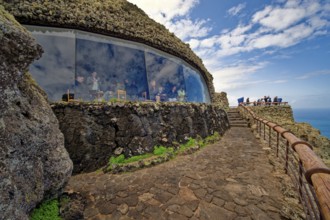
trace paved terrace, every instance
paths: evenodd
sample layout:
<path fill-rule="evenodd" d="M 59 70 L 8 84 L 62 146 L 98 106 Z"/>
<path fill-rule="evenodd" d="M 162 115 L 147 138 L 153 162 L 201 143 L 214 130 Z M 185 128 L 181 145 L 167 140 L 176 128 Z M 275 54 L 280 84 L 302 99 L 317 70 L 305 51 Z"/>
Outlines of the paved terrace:
<path fill-rule="evenodd" d="M 95 173 L 83 174 L 72 177 L 65 191 L 78 193 L 85 198 L 84 219 L 216 219 L 280 219 L 295 218 L 292 213 L 292 205 L 288 205 L 288 198 L 285 198 L 281 189 L 281 183 L 287 178 L 269 162 L 273 160 L 254 135 L 250 128 L 232 127 L 218 143 L 209 146 L 191 155 L 181 156 L 163 164 L 133 172 L 118 175 L 110 174 L 99 174 Z"/>

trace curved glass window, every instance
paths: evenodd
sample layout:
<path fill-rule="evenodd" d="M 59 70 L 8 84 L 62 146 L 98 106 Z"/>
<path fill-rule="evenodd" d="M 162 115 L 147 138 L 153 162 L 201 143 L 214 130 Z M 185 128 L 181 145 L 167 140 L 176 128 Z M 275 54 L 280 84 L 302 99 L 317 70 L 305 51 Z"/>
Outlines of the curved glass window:
<path fill-rule="evenodd" d="M 146 65 L 148 74 L 149 90 L 149 95 L 151 100 L 158 101 L 185 101 L 185 95 L 179 97 L 179 91 L 185 94 L 185 86 L 183 74 L 182 69 L 182 65 L 176 62 L 172 59 L 166 58 L 156 54 L 147 52 L 146 55 Z"/>
<path fill-rule="evenodd" d="M 144 55 L 144 51 L 132 48 L 117 45 L 110 41 L 104 40 L 100 41 L 100 39 L 95 37 L 83 34 L 77 34 L 76 51 L 77 56 L 76 65 L 76 77 L 84 78 L 84 82 L 75 87 L 75 93 L 82 98 L 88 100 L 102 97 L 106 101 L 116 98 L 126 94 L 126 99 L 131 100 L 138 100 L 143 98 L 143 94 L 147 93 L 147 82 Z M 123 90 L 123 94 L 119 92 Z"/>
<path fill-rule="evenodd" d="M 44 51 L 41 58 L 33 63 L 30 67 L 30 71 L 34 78 L 38 83 L 46 92 L 49 100 L 54 101 L 61 100 L 63 93 L 66 93 L 74 81 L 75 75 L 75 36 L 73 31 L 64 31 L 62 30 L 50 31 L 43 29 L 38 29 L 33 32 L 33 36 L 35 37 L 37 41 L 42 47 Z"/>
<path fill-rule="evenodd" d="M 201 75 L 192 69 L 188 67 L 184 66 L 183 69 L 186 87 L 187 99 L 188 102 L 204 102 L 209 103 L 210 101 L 210 97 L 208 93 L 206 84 L 204 80 L 201 76 Z"/>
<path fill-rule="evenodd" d="M 72 98 L 85 101 L 90 101 L 94 100 L 103 101 L 109 101 L 113 99 L 124 99 L 134 101 L 174 101 L 201 102 L 210 103 L 210 96 L 204 79 L 198 72 L 180 59 L 145 45 L 113 38 L 107 36 L 80 31 L 55 28 L 28 26 L 28 28 L 37 41 L 44 48 L 44 53 L 41 59 L 33 63 L 30 68 L 30 72 L 41 87 L 44 88 L 50 101 L 58 101 L 69 92 L 73 94 Z"/>

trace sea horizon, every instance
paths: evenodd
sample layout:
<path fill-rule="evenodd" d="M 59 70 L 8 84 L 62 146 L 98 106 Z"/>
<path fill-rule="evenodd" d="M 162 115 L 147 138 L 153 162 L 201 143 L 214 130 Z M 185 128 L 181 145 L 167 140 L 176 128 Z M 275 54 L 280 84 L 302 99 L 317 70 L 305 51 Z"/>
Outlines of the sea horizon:
<path fill-rule="evenodd" d="M 292 108 L 293 110 L 293 114 L 295 122 L 305 122 L 310 124 L 315 128 L 319 130 L 320 130 L 322 136 L 324 136 L 330 139 L 330 108 Z"/>

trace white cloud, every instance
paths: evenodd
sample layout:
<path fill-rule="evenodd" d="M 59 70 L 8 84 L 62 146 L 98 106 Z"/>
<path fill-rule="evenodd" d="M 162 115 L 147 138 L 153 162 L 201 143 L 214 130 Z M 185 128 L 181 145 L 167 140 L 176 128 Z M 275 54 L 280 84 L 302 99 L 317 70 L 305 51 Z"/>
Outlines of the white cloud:
<path fill-rule="evenodd" d="M 130 2 L 134 4 L 135 4 L 146 12 L 150 17 L 163 24 L 177 17 L 183 16 L 187 15 L 192 8 L 196 6 L 199 2 L 199 0 L 167 0 L 165 4 L 163 1 L 147 0 L 127 0 Z"/>
<path fill-rule="evenodd" d="M 231 8 L 227 11 L 228 14 L 232 16 L 235 16 L 240 12 L 246 7 L 246 3 L 240 3 L 242 4 L 238 4 L 238 5 Z"/>
<path fill-rule="evenodd" d="M 288 82 L 288 80 L 277 80 L 270 82 L 271 83 L 280 84 Z"/>
<path fill-rule="evenodd" d="M 312 15 L 315 15 L 321 8 L 320 4 L 316 2 L 308 2 L 300 3 L 300 1 L 288 1 L 284 7 L 273 7 L 269 6 L 254 15 L 252 20 L 254 23 L 258 23 L 264 26 L 272 29 L 276 31 L 280 31 L 293 25 L 300 21 L 304 18 L 307 18 Z"/>
<path fill-rule="evenodd" d="M 311 72 L 303 75 L 296 78 L 297 79 L 303 80 L 315 77 L 322 75 L 330 75 L 330 70 L 321 70 L 319 71 Z"/>
<path fill-rule="evenodd" d="M 218 68 L 211 71 L 213 75 L 214 79 L 213 81 L 217 92 L 230 90 L 237 89 L 248 86 L 265 82 L 265 80 L 249 81 L 245 80 L 249 77 L 248 76 L 265 67 L 267 65 L 266 61 L 261 63 L 254 63 L 250 64 L 242 63 L 238 63 L 231 66 L 223 67 Z"/>
<path fill-rule="evenodd" d="M 307 25 L 303 24 L 298 25 L 288 29 L 283 32 L 276 34 L 270 34 L 264 35 L 252 40 L 248 45 L 252 47 L 252 48 L 259 49 L 271 47 L 281 47 L 283 48 L 291 46 L 298 43 L 303 39 L 309 36 L 313 33 L 313 28 Z"/>
<path fill-rule="evenodd" d="M 199 4 L 199 0 L 167 0 L 165 4 L 163 1 L 147 0 L 127 0 L 132 3 L 135 4 L 142 9 L 152 18 L 156 21 L 164 25 L 172 32 L 181 39 L 188 42 L 190 38 L 199 37 L 197 38 L 204 37 L 210 32 L 212 28 L 207 26 L 208 19 L 202 19 L 192 20 L 189 16 L 190 11 L 197 5 Z"/>
<path fill-rule="evenodd" d="M 211 31 L 211 27 L 206 27 L 205 25 L 207 21 L 205 20 L 199 20 L 193 21 L 189 19 L 185 18 L 179 20 L 175 22 L 167 22 L 166 25 L 169 29 L 172 32 L 176 33 L 177 36 L 183 40 L 185 40 L 189 38 L 197 38 L 204 37 Z"/>

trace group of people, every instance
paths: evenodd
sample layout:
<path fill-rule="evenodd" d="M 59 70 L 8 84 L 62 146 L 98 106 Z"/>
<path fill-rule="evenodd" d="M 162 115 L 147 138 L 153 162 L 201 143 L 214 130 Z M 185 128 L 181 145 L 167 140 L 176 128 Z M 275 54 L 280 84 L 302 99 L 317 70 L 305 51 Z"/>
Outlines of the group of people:
<path fill-rule="evenodd" d="M 256 101 L 251 102 L 248 96 L 248 98 L 247 98 L 245 103 L 246 105 L 250 105 L 253 104 L 253 106 L 266 105 L 277 105 L 282 102 L 282 98 L 278 98 L 278 96 L 275 96 L 273 100 L 272 100 L 270 96 L 265 96 L 261 98 Z"/>
<path fill-rule="evenodd" d="M 165 87 L 163 86 L 157 86 L 157 84 L 155 80 L 151 80 L 149 90 L 150 100 L 157 101 L 186 101 L 186 94 L 185 90 L 181 87 L 178 89 L 177 85 L 171 85 L 169 82 Z"/>
<path fill-rule="evenodd" d="M 186 101 L 186 93 L 183 87 L 179 87 L 170 83 L 165 84 L 165 86 L 157 85 L 156 80 L 151 80 L 149 88 L 149 94 L 144 88 L 144 91 L 140 91 L 135 81 L 133 80 L 126 79 L 122 82 L 105 83 L 101 80 L 96 71 L 93 71 L 86 80 L 84 76 L 79 75 L 77 76 L 73 85 L 71 89 L 74 90 L 74 99 L 90 100 L 94 100 L 96 99 L 100 101 L 102 100 L 109 101 L 113 98 L 118 98 L 118 91 L 124 91 L 125 95 L 125 99 L 134 100 L 144 100 L 149 99 L 153 101 Z"/>
<path fill-rule="evenodd" d="M 90 100 L 95 100 L 95 99 L 108 101 L 113 98 L 117 97 L 116 91 L 121 90 L 125 90 L 127 95 L 130 99 L 134 99 L 138 97 L 138 88 L 135 81 L 130 82 L 127 78 L 122 84 L 121 82 L 111 83 L 106 83 L 102 81 L 95 71 L 85 80 L 85 76 L 78 75 L 76 78 L 72 88 L 74 91 L 75 99 Z"/>

